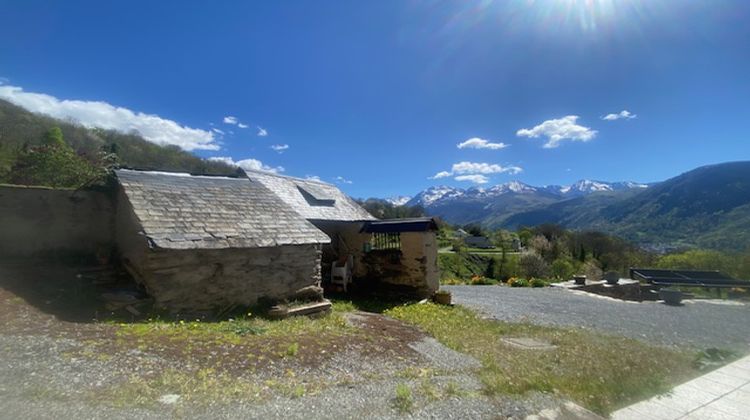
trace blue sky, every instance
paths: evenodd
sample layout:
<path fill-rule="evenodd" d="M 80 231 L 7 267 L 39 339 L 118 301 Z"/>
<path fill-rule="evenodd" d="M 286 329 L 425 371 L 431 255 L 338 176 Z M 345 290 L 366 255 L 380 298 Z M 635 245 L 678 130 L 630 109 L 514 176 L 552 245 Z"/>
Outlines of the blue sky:
<path fill-rule="evenodd" d="M 137 129 L 154 141 L 178 144 L 203 157 L 221 158 L 300 177 L 313 176 L 340 184 L 347 193 L 358 197 L 412 194 L 431 185 L 487 186 L 515 179 L 535 185 L 570 183 L 579 179 L 658 181 L 704 164 L 749 159 L 750 75 L 750 3 L 746 1 L 590 0 L 422 1 L 353 1 L 161 2 L 40 2 L 0 1 L 3 18 L 0 27 L 0 95 L 35 110 L 78 119 L 82 123 Z"/>

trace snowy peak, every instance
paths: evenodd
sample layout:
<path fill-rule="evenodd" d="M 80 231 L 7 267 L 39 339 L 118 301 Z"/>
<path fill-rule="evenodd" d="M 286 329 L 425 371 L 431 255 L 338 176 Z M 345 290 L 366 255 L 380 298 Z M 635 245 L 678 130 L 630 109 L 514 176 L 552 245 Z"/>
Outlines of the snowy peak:
<path fill-rule="evenodd" d="M 400 206 L 404 205 L 409 202 L 412 198 L 413 197 L 407 196 L 392 196 L 394 197 L 386 198 L 385 201 L 395 206 Z"/>
<path fill-rule="evenodd" d="M 397 205 L 420 205 L 426 207 L 455 200 L 481 200 L 490 199 L 507 194 L 529 194 L 540 193 L 549 194 L 563 198 L 577 197 L 599 192 L 616 191 L 638 188 L 648 188 L 647 184 L 637 183 L 629 181 L 621 182 L 607 182 L 583 179 L 567 186 L 553 185 L 541 187 L 536 187 L 517 181 L 512 181 L 486 188 L 482 187 L 473 187 L 466 189 L 443 186 L 430 187 L 405 202 L 406 197 L 402 197 L 398 204 L 391 198 L 387 200 Z"/>
<path fill-rule="evenodd" d="M 531 186 L 521 182 L 517 181 L 511 181 L 506 183 L 500 184 L 489 189 L 496 194 L 515 193 L 536 192 L 537 188 Z"/>
<path fill-rule="evenodd" d="M 583 179 L 569 186 L 564 186 L 559 189 L 560 193 L 566 195 L 584 195 L 597 192 L 614 191 L 618 191 L 636 188 L 646 188 L 647 184 L 642 184 L 629 181 L 621 182 L 607 182 Z"/>
<path fill-rule="evenodd" d="M 434 186 L 436 187 L 431 187 L 421 192 L 408 201 L 407 204 L 412 205 L 416 205 L 429 206 L 439 200 L 451 197 L 454 197 L 462 195 L 464 191 L 459 188 L 455 188 L 447 186 Z"/>

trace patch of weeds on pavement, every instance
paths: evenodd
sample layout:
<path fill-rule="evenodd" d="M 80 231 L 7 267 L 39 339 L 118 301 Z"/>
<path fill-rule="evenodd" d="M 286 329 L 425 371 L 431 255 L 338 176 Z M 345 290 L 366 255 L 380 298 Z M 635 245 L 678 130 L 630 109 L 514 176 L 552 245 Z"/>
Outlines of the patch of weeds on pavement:
<path fill-rule="evenodd" d="M 430 368 L 418 367 L 413 366 L 409 366 L 397 372 L 396 373 L 396 377 L 406 379 L 412 379 L 425 378 L 434 375 L 434 370 Z"/>
<path fill-rule="evenodd" d="M 419 389 L 421 394 L 429 401 L 433 402 L 441 399 L 443 395 L 439 388 L 429 379 L 424 379 L 420 382 Z"/>
<path fill-rule="evenodd" d="M 180 401 L 199 404 L 207 402 L 228 402 L 237 400 L 250 401 L 261 401 L 267 396 L 264 387 L 256 383 L 221 372 L 206 368 L 194 372 L 186 372 L 175 370 L 168 370 L 158 375 L 148 378 L 137 376 L 132 377 L 124 383 L 115 386 L 107 392 L 98 394 L 96 398 L 111 402 L 115 406 L 125 407 L 132 406 L 152 406 L 157 404 L 160 397 L 167 394 L 180 395 Z"/>
<path fill-rule="evenodd" d="M 451 381 L 443 386 L 443 394 L 447 397 L 462 397 L 468 395 L 468 392 L 464 390 L 454 381 Z"/>
<path fill-rule="evenodd" d="M 698 353 L 693 361 L 693 366 L 699 370 L 708 370 L 715 369 L 739 358 L 739 354 L 736 352 L 731 350 L 714 348 L 710 348 Z"/>
<path fill-rule="evenodd" d="M 295 342 L 289 345 L 286 351 L 286 356 L 291 357 L 293 357 L 297 355 L 299 351 L 299 344 Z"/>
<path fill-rule="evenodd" d="M 401 305 L 388 310 L 384 314 L 417 326 L 452 349 L 469 354 L 482 361 L 482 369 L 477 373 L 483 385 L 483 392 L 489 396 L 501 394 L 521 394 L 531 391 L 537 391 L 560 394 L 572 399 L 598 413 L 605 414 L 633 402 L 667 391 L 672 384 L 679 383 L 696 375 L 698 371 L 692 366 L 693 354 L 649 345 L 636 340 L 600 334 L 581 329 L 544 327 L 523 323 L 511 323 L 481 318 L 475 312 L 460 306 L 451 307 L 426 303 Z M 514 348 L 502 342 L 500 337 L 532 337 L 558 346 L 553 350 L 530 350 Z"/>
<path fill-rule="evenodd" d="M 393 401 L 394 408 L 401 413 L 405 414 L 409 412 L 413 409 L 414 405 L 414 401 L 410 387 L 406 383 L 401 383 L 396 386 L 395 393 L 395 397 Z"/>

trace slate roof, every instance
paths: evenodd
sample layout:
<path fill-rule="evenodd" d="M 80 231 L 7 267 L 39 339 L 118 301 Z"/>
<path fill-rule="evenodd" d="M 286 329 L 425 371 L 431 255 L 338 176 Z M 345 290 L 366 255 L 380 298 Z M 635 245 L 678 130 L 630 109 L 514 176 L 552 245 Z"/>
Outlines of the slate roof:
<path fill-rule="evenodd" d="M 301 179 L 258 171 L 246 170 L 248 178 L 263 184 L 293 209 L 304 217 L 309 220 L 344 221 L 360 221 L 377 220 L 353 200 L 333 185 L 318 181 Z"/>
<path fill-rule="evenodd" d="M 331 239 L 292 209 L 262 184 L 243 178 L 213 177 L 128 170 L 117 170 L 116 175 L 146 235 L 157 247 L 171 249 L 190 249 L 251 248 L 301 244 L 328 243 Z"/>

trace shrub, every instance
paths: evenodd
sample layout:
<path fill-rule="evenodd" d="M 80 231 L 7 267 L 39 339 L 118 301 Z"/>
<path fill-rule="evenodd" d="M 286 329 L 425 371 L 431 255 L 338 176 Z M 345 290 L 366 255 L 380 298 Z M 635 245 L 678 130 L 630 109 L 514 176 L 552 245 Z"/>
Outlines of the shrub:
<path fill-rule="evenodd" d="M 600 281 L 603 277 L 603 271 L 595 261 L 589 261 L 584 264 L 582 270 L 587 277 L 588 281 Z"/>
<path fill-rule="evenodd" d="M 559 258 L 552 262 L 551 268 L 551 272 L 552 276 L 560 280 L 570 280 L 575 273 L 575 268 L 571 261 L 567 258 Z"/>
<path fill-rule="evenodd" d="M 411 411 L 413 407 L 414 403 L 412 395 L 411 390 L 405 383 L 401 383 L 396 386 L 394 403 L 395 407 L 399 412 L 404 413 Z"/>
<path fill-rule="evenodd" d="M 470 284 L 475 285 L 490 285 L 497 284 L 497 281 L 493 279 L 483 276 L 477 275 L 475 275 L 471 277 Z"/>
<path fill-rule="evenodd" d="M 547 277 L 549 274 L 549 264 L 538 254 L 534 252 L 526 252 L 520 256 L 519 264 L 521 271 L 525 276 L 530 278 L 535 277 Z"/>
<path fill-rule="evenodd" d="M 512 287 L 528 287 L 529 285 L 529 281 L 523 278 L 512 278 L 510 279 L 509 279 L 507 284 Z"/>
<path fill-rule="evenodd" d="M 534 278 L 529 281 L 529 285 L 532 287 L 546 287 L 548 283 L 542 279 Z"/>

